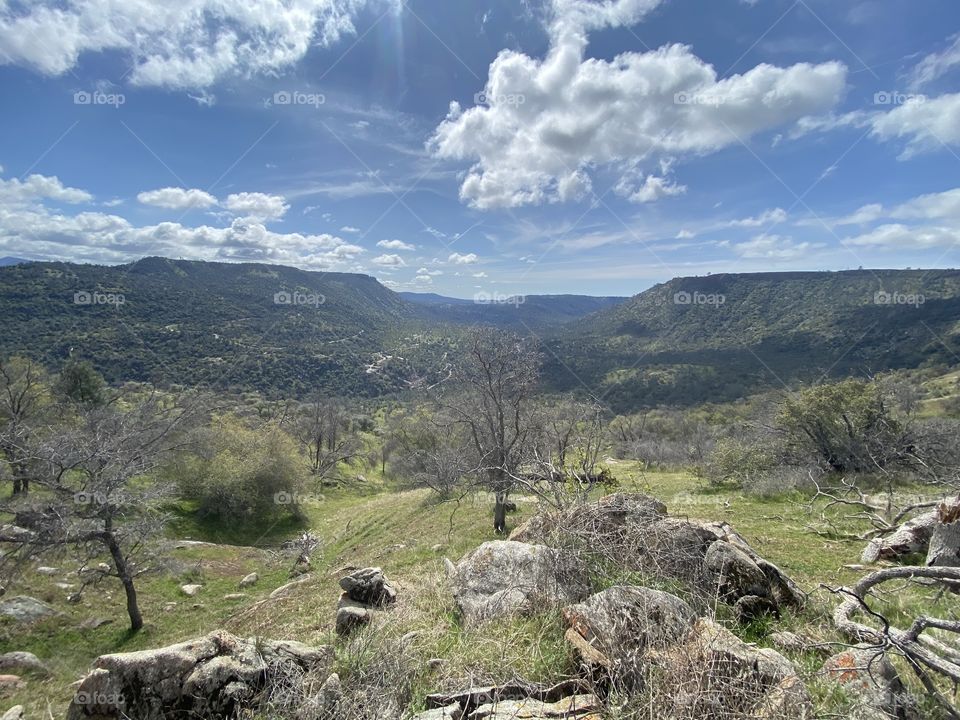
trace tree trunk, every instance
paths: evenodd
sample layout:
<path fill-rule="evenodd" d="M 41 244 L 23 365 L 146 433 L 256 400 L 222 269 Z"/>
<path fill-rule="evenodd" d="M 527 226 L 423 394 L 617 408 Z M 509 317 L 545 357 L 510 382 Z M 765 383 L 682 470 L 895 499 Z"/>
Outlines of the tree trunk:
<path fill-rule="evenodd" d="M 928 554 L 926 561 L 927 566 L 947 566 L 960 567 L 960 521 L 949 523 L 941 523 L 936 526 L 930 540 Z"/>
<path fill-rule="evenodd" d="M 108 529 L 105 542 L 109 550 L 119 577 L 123 585 L 126 597 L 127 610 L 130 621 L 132 631 L 139 631 L 143 626 L 143 618 L 139 608 L 137 594 L 129 568 L 121 550 L 113 534 Z"/>
<path fill-rule="evenodd" d="M 506 533 L 506 493 L 502 492 L 495 492 L 494 524 L 494 529 L 496 533 L 501 535 Z"/>

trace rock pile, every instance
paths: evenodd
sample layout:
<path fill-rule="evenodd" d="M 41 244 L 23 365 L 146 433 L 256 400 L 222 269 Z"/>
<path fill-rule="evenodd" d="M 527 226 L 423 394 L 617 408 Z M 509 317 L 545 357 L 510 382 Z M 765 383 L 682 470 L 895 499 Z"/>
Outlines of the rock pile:
<path fill-rule="evenodd" d="M 735 606 L 740 619 L 747 621 L 763 613 L 777 613 L 782 607 L 800 607 L 805 601 L 805 594 L 780 569 L 756 553 L 746 540 L 726 523 L 701 521 L 667 516 L 666 506 L 656 499 L 640 493 L 614 493 L 591 503 L 577 506 L 561 513 L 537 515 L 511 533 L 511 540 L 542 544 L 556 548 L 573 548 L 623 567 L 683 581 L 691 588 L 705 590 L 707 596 L 719 595 L 726 602 Z"/>
<path fill-rule="evenodd" d="M 338 582 L 344 591 L 340 597 L 336 619 L 336 632 L 343 637 L 357 629 L 370 623 L 374 612 L 396 601 L 397 591 L 385 576 L 381 568 L 371 567 L 353 571 Z"/>
<path fill-rule="evenodd" d="M 270 677 L 288 671 L 311 672 L 330 665 L 333 654 L 329 647 L 310 647 L 294 641 L 273 641 L 256 638 L 243 639 L 222 631 L 216 631 L 206 636 L 160 649 L 100 656 L 95 662 L 93 671 L 82 680 L 67 713 L 67 720 L 136 718 L 140 720 L 165 720 L 183 717 L 201 717 L 219 720 L 234 717 L 241 708 L 248 706 L 265 687 Z"/>

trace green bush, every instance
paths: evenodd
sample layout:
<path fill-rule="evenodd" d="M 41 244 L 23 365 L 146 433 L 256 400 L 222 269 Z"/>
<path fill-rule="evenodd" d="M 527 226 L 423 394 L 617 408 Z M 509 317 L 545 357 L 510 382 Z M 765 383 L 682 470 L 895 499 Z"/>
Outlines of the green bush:
<path fill-rule="evenodd" d="M 708 458 L 706 469 L 706 477 L 712 485 L 732 484 L 741 487 L 770 472 L 776 464 L 776 459 L 772 453 L 757 443 L 745 441 L 738 438 L 720 438 Z"/>

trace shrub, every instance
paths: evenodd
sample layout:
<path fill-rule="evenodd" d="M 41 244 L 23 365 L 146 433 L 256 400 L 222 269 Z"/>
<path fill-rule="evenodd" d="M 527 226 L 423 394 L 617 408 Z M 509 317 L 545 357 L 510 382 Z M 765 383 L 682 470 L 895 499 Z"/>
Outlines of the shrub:
<path fill-rule="evenodd" d="M 770 472 L 776 463 L 774 454 L 757 443 L 729 437 L 718 440 L 707 461 L 705 474 L 711 484 L 716 485 L 731 483 L 741 487 Z"/>

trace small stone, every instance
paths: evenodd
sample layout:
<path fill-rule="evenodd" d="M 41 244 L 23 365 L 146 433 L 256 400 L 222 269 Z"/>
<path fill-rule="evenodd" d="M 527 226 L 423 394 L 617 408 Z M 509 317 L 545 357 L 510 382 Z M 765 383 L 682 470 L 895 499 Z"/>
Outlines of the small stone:
<path fill-rule="evenodd" d="M 16 705 L 5 712 L 0 718 L 0 720 L 24 720 L 24 713 L 25 711 L 22 705 Z"/>
<path fill-rule="evenodd" d="M 432 671 L 436 671 L 448 664 L 448 660 L 441 658 L 433 658 L 428 660 L 428 668 Z"/>
<path fill-rule="evenodd" d="M 186 584 L 180 586 L 180 591 L 185 595 L 189 597 L 194 597 L 199 593 L 203 586 L 200 584 Z"/>
<path fill-rule="evenodd" d="M 163 607 L 163 612 L 170 612 L 174 611 L 177 607 L 179 603 L 173 602 L 167 602 Z"/>
<path fill-rule="evenodd" d="M 443 544 L 436 544 L 431 547 L 432 552 L 437 553 L 439 553 L 443 551 L 445 547 Z"/>
<path fill-rule="evenodd" d="M 240 589 L 252 587 L 259 581 L 259 577 L 258 573 L 254 572 L 247 575 L 240 581 L 239 585 Z"/>
<path fill-rule="evenodd" d="M 8 616 L 21 623 L 28 623 L 57 614 L 56 610 L 46 603 L 28 596 L 14 596 L 0 603 L 0 614 Z"/>
<path fill-rule="evenodd" d="M 233 601 L 242 600 L 248 596 L 244 593 L 231 593 L 223 596 L 223 599 L 229 601 Z"/>
<path fill-rule="evenodd" d="M 52 576 L 59 574 L 60 572 L 59 568 L 45 566 L 41 566 L 36 568 L 36 572 L 41 575 Z"/>
<path fill-rule="evenodd" d="M 76 587 L 75 584 L 66 583 L 62 582 L 58 582 L 54 584 L 58 589 L 63 590 L 72 590 Z"/>
<path fill-rule="evenodd" d="M 344 637 L 350 634 L 356 630 L 369 624 L 372 619 L 372 615 L 371 611 L 357 607 L 343 607 L 338 610 L 336 617 L 336 631 L 338 635 Z"/>

